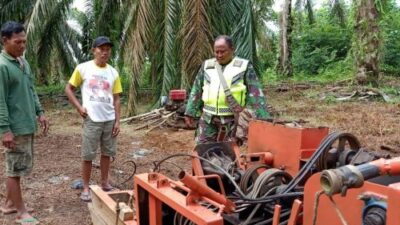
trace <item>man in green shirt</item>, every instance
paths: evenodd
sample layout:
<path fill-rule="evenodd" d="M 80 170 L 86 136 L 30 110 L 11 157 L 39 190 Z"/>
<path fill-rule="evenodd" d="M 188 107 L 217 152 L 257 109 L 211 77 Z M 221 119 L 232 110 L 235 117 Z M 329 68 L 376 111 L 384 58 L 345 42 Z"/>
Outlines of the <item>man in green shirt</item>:
<path fill-rule="evenodd" d="M 7 149 L 5 154 L 7 179 L 6 184 L 7 194 L 6 201 L 1 208 L 4 214 L 18 212 L 16 222 L 20 224 L 38 224 L 38 221 L 30 215 L 22 199 L 20 181 L 20 177 L 28 175 L 31 171 L 33 166 L 33 136 L 37 129 L 37 119 L 43 129 L 43 133 L 46 134 L 49 128 L 49 124 L 45 116 L 34 87 L 32 72 L 28 63 L 22 56 L 26 48 L 26 37 L 25 30 L 22 24 L 12 21 L 8 21 L 1 26 L 1 40 L 3 45 L 3 49 L 0 55 L 0 134 L 2 138 L 2 143 Z"/>
<path fill-rule="evenodd" d="M 234 139 L 234 134 L 235 122 L 234 113 L 230 107 L 225 95 L 224 89 L 219 77 L 216 66 L 220 66 L 222 70 L 222 75 L 225 79 L 235 100 L 241 107 L 249 109 L 255 112 L 256 118 L 261 119 L 265 119 L 269 118 L 269 114 L 267 110 L 267 103 L 256 74 L 252 64 L 249 60 L 243 59 L 235 56 L 233 42 L 231 37 L 224 35 L 216 37 L 214 44 L 214 58 L 206 60 L 201 67 L 197 75 L 192 88 L 185 113 L 185 121 L 188 126 L 192 125 L 195 118 L 200 117 L 195 139 L 196 144 L 200 144 L 219 141 L 230 141 Z"/>

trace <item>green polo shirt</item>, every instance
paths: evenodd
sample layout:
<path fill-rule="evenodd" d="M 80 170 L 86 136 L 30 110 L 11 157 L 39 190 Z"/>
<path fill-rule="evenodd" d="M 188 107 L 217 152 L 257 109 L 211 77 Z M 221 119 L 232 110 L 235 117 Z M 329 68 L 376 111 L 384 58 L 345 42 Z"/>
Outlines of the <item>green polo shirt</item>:
<path fill-rule="evenodd" d="M 3 50 L 0 55 L 0 134 L 10 131 L 16 136 L 35 133 L 37 128 L 36 117 L 44 113 L 34 87 L 33 76 L 29 65 L 25 59 L 21 58 L 24 65 L 22 68 L 18 60 L 8 54 Z"/>

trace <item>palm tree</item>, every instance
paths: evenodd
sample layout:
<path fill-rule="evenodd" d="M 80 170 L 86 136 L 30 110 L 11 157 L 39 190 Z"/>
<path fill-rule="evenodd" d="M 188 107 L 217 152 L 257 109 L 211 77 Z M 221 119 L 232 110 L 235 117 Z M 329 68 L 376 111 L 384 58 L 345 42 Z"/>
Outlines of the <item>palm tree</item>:
<path fill-rule="evenodd" d="M 115 45 L 112 61 L 119 65 L 120 70 L 130 73 L 130 82 L 128 108 L 130 113 L 135 113 L 139 80 L 143 71 L 144 64 L 150 62 L 151 81 L 157 96 L 167 95 L 168 91 L 173 88 L 189 88 L 203 60 L 212 56 L 212 49 L 213 39 L 220 34 L 226 34 L 231 35 L 236 43 L 236 54 L 241 57 L 249 58 L 257 66 L 256 41 L 256 36 L 262 37 L 265 32 L 265 24 L 259 22 L 265 7 L 271 5 L 273 1 L 253 0 L 165 0 L 159 1 L 137 0 L 85 0 L 85 13 L 78 13 L 69 9 L 73 0 L 0 0 L 0 22 L 11 19 L 24 22 L 27 28 L 29 44 L 27 55 L 34 67 L 38 73 L 39 81 L 43 84 L 49 83 L 49 74 L 69 74 L 77 63 L 90 58 L 91 40 L 97 35 L 107 35 L 114 41 Z M 72 29 L 68 22 L 71 17 L 78 20 L 81 26 L 79 30 Z"/>
<path fill-rule="evenodd" d="M 368 83 L 376 85 L 379 77 L 379 51 L 381 44 L 380 38 L 379 19 L 380 10 L 378 10 L 377 3 L 381 3 L 385 0 L 380 1 L 370 0 L 355 0 L 354 3 L 357 11 L 355 17 L 355 35 L 354 48 L 356 63 L 356 78 L 359 84 L 363 84 Z"/>
<path fill-rule="evenodd" d="M 168 91 L 173 88 L 188 88 L 192 82 L 203 61 L 207 58 L 212 56 L 212 49 L 213 39 L 219 34 L 227 34 L 232 35 L 237 47 L 236 54 L 241 57 L 245 57 L 257 62 L 255 38 L 257 28 L 254 18 L 254 6 L 260 1 L 236 0 L 229 1 L 219 0 L 166 0 L 157 2 L 144 0 L 138 0 L 133 15 L 132 23 L 127 25 L 126 30 L 130 30 L 125 51 L 125 62 L 130 65 L 132 75 L 130 79 L 130 85 L 128 105 L 129 114 L 135 113 L 138 88 L 138 81 L 143 71 L 143 65 L 146 60 L 152 63 L 150 69 L 155 90 L 158 90 L 157 96 L 167 95 Z"/>
<path fill-rule="evenodd" d="M 277 69 L 278 69 L 279 73 L 285 76 L 291 76 L 292 74 L 291 55 L 291 39 L 292 25 L 293 21 L 292 20 L 291 9 L 292 1 L 290 0 L 285 0 L 283 7 L 283 9 L 280 16 L 280 51 Z"/>
<path fill-rule="evenodd" d="M 70 6 L 73 0 L 61 0 L 57 1 L 49 0 L 2 0 L 0 3 L 0 22 L 1 24 L 9 20 L 13 20 L 21 22 L 25 24 L 28 43 L 26 56 L 31 63 L 33 68 L 37 73 L 38 82 L 41 84 L 49 84 L 50 80 L 49 74 L 66 74 L 67 71 L 71 71 L 80 57 L 80 50 L 78 46 L 78 41 L 80 34 L 69 25 L 67 19 Z"/>

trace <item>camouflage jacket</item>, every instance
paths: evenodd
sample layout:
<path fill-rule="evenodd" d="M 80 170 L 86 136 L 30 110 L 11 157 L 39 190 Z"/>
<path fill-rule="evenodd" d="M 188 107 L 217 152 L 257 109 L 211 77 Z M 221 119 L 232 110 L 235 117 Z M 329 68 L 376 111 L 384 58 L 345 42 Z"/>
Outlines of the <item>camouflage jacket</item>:
<path fill-rule="evenodd" d="M 246 100 L 245 107 L 254 111 L 255 111 L 257 118 L 261 119 L 265 119 L 269 118 L 269 114 L 267 110 L 267 104 L 266 99 L 262 91 L 261 86 L 254 69 L 253 65 L 249 62 L 244 78 L 244 83 L 247 88 Z M 197 75 L 192 88 L 189 98 L 185 113 L 185 115 L 192 117 L 201 117 L 208 123 L 210 123 L 213 115 L 203 112 L 203 106 L 202 93 L 204 81 L 204 65 L 202 65 Z M 225 116 L 228 121 L 232 121 L 232 116 Z M 221 123 L 224 124 L 224 116 L 221 116 Z"/>

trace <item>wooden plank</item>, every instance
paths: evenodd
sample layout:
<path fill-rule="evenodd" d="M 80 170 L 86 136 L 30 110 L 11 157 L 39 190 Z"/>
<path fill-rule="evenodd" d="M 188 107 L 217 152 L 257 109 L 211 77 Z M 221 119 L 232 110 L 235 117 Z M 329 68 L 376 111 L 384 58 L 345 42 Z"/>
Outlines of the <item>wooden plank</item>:
<path fill-rule="evenodd" d="M 90 186 L 92 199 L 92 203 L 93 211 L 104 221 L 105 225 L 134 225 L 137 223 L 133 219 L 133 211 L 127 212 L 126 206 L 122 212 L 122 214 L 117 215 L 116 208 L 116 202 L 108 195 L 118 193 L 120 192 L 104 192 L 100 187 L 96 185 Z M 128 219 L 125 221 L 122 219 Z M 131 194 L 132 192 L 127 191 Z"/>
<path fill-rule="evenodd" d="M 93 203 L 88 203 L 88 206 L 92 221 L 92 224 L 95 225 L 108 225 L 102 218 L 100 214 L 99 216 L 96 212 L 96 210 L 94 210 Z"/>

